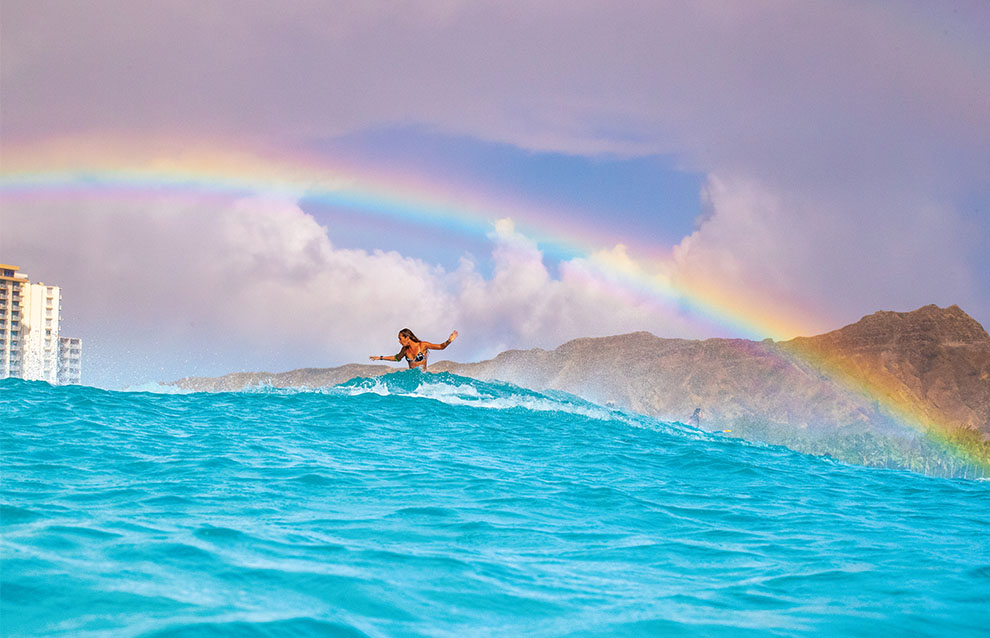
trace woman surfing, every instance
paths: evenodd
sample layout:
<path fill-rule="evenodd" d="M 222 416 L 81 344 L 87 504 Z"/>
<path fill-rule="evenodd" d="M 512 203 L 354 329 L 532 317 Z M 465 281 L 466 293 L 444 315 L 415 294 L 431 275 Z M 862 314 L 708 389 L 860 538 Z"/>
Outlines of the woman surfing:
<path fill-rule="evenodd" d="M 438 344 L 419 340 L 409 328 L 403 328 L 397 335 L 402 348 L 398 354 L 389 356 L 370 356 L 370 360 L 390 360 L 399 361 L 404 357 L 406 358 L 410 369 L 420 367 L 426 372 L 428 350 L 443 350 L 459 335 L 455 329 L 445 342 Z"/>

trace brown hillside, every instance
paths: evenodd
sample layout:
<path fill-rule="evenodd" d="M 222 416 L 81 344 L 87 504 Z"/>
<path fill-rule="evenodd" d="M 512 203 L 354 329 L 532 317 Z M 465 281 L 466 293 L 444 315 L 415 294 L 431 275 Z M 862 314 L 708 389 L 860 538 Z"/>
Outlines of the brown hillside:
<path fill-rule="evenodd" d="M 856 323 L 826 334 L 808 338 L 800 338 L 781 344 L 785 349 L 816 354 L 829 367 L 838 367 L 863 380 L 877 392 L 887 393 L 896 401 L 913 406 L 934 422 L 954 427 L 978 430 L 986 436 L 990 436 L 990 336 L 981 325 L 955 305 L 944 309 L 929 305 L 912 312 L 879 312 L 865 317 Z"/>

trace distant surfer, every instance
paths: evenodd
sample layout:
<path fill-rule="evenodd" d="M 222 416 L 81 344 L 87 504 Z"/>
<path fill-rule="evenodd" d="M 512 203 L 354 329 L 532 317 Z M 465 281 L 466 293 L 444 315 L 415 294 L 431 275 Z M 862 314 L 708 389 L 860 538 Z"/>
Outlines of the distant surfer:
<path fill-rule="evenodd" d="M 397 335 L 402 348 L 398 354 L 389 356 L 370 356 L 370 360 L 388 360 L 401 361 L 404 356 L 408 360 L 409 369 L 420 367 L 426 372 L 428 350 L 443 350 L 459 335 L 455 329 L 445 342 L 438 344 L 419 340 L 409 328 L 403 328 Z"/>
<path fill-rule="evenodd" d="M 702 419 L 704 415 L 701 407 L 697 407 L 694 412 L 688 420 L 688 425 L 700 428 Z"/>

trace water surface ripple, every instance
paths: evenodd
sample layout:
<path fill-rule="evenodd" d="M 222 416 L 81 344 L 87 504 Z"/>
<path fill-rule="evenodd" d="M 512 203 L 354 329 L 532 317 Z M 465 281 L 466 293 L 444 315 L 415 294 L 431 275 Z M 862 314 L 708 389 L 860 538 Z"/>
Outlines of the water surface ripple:
<path fill-rule="evenodd" d="M 124 393 L 12 380 L 0 380 L 0 526 L 2 537 L 0 632 L 5 636 L 139 637 L 244 636 L 791 636 L 985 636 L 990 618 L 990 483 L 931 478 L 904 472 L 854 467 L 603 408 L 564 394 L 533 392 L 507 385 L 411 371 L 320 390 L 272 390 L 217 394 Z"/>

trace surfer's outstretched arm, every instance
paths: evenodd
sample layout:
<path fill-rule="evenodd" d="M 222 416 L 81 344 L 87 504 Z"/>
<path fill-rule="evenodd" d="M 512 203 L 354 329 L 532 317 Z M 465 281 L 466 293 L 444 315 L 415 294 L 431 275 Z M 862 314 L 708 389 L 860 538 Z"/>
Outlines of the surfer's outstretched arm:
<path fill-rule="evenodd" d="M 433 349 L 442 350 L 446 348 L 458 335 L 458 331 L 454 330 L 445 342 L 438 344 L 427 342 L 421 342 L 429 349 Z"/>
<path fill-rule="evenodd" d="M 373 361 L 376 360 L 386 360 L 401 361 L 402 358 L 405 352 L 405 346 L 401 351 L 395 355 L 385 356 L 370 356 L 369 359 Z"/>

